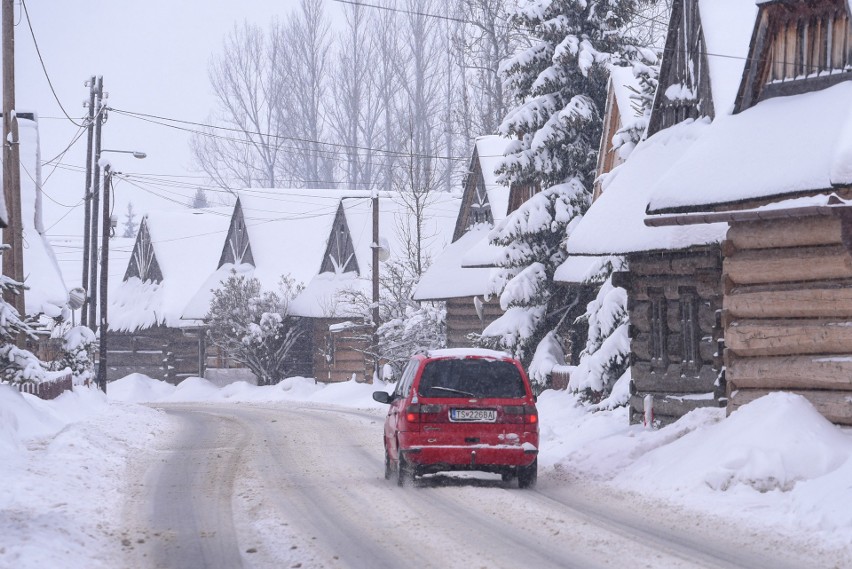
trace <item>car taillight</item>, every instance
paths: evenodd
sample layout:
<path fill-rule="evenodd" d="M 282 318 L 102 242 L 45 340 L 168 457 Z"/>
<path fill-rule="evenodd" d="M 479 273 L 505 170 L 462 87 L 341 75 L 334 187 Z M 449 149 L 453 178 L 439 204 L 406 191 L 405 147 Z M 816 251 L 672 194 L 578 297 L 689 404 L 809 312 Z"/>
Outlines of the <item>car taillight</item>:
<path fill-rule="evenodd" d="M 531 405 L 519 405 L 515 406 L 503 406 L 504 423 L 533 424 L 537 424 L 538 420 L 537 410 L 535 406 Z"/>
<path fill-rule="evenodd" d="M 406 409 L 406 419 L 409 423 L 426 422 L 438 422 L 445 421 L 446 410 L 444 406 L 440 405 L 429 405 L 411 404 Z"/>

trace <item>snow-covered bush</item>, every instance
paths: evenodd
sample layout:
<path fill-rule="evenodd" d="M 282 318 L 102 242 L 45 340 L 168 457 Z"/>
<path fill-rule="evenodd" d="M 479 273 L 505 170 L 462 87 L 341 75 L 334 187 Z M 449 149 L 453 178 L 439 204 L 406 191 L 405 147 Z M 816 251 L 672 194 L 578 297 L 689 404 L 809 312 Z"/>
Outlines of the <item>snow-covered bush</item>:
<path fill-rule="evenodd" d="M 11 383 L 18 383 L 30 381 L 42 381 L 45 377 L 46 366 L 40 361 L 36 355 L 16 344 L 27 338 L 36 339 L 35 333 L 30 324 L 22 319 L 16 309 L 5 300 L 2 295 L 10 294 L 19 294 L 26 289 L 24 285 L 4 275 L 0 275 L 0 381 Z M 2 246 L 0 250 L 0 254 L 8 250 L 8 246 Z"/>
<path fill-rule="evenodd" d="M 610 393 L 615 383 L 624 373 L 629 365 L 630 346 L 628 331 L 627 292 L 622 288 L 613 286 L 611 274 L 603 283 L 595 300 L 589 303 L 582 319 L 588 322 L 589 335 L 586 347 L 581 355 L 580 364 L 571 375 L 569 389 L 582 392 L 597 399 Z"/>
<path fill-rule="evenodd" d="M 86 326 L 76 326 L 66 330 L 62 336 L 62 351 L 59 359 L 52 364 L 53 370 L 61 370 L 67 367 L 71 369 L 74 385 L 87 385 L 95 380 L 94 365 L 92 358 L 92 347 L 96 340 L 95 334 Z"/>
<path fill-rule="evenodd" d="M 257 378 L 258 385 L 271 385 L 287 377 L 292 364 L 288 357 L 291 350 L 303 331 L 298 319 L 289 315 L 289 303 L 302 287 L 289 278 L 282 277 L 279 292 L 263 292 L 259 281 L 255 279 L 233 273 L 214 292 L 206 319 L 210 341 L 225 351 L 230 357 L 248 367 Z"/>

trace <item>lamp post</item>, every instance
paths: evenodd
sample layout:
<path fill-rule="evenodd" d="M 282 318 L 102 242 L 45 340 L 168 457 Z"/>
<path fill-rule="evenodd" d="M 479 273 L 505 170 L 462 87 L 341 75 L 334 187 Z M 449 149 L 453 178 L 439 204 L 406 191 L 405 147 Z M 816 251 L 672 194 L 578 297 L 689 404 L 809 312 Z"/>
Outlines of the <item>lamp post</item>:
<path fill-rule="evenodd" d="M 100 389 L 106 394 L 107 388 L 107 373 L 106 368 L 107 360 L 108 320 L 108 278 L 109 256 L 109 241 L 111 229 L 110 200 L 113 173 L 111 165 L 107 163 L 104 167 L 104 176 L 102 210 L 101 261 L 99 286 L 100 292 L 100 314 L 99 327 L 100 331 L 97 382 Z M 145 153 L 136 151 L 102 150 L 102 152 L 128 153 L 139 159 L 147 157 Z"/>

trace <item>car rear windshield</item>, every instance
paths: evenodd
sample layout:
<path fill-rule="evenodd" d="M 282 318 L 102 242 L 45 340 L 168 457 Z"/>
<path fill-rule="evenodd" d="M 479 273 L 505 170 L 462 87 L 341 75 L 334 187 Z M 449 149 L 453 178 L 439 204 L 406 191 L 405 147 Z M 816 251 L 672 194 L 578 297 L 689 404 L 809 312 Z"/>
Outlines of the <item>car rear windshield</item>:
<path fill-rule="evenodd" d="M 526 396 L 526 392 L 522 375 L 513 363 L 505 361 L 481 359 L 449 359 L 427 362 L 421 377 L 418 390 L 421 396 L 439 398 L 465 397 L 486 398 L 518 398 Z"/>

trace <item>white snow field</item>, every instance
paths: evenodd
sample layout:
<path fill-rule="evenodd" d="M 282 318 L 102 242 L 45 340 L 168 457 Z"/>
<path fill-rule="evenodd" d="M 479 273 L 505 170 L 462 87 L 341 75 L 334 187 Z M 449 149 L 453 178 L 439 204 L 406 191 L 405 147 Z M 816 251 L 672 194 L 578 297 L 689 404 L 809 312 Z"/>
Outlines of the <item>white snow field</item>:
<path fill-rule="evenodd" d="M 646 520 L 643 536 L 652 552 L 660 536 L 660 550 L 679 555 L 663 537 L 686 526 L 714 536 L 707 541 L 750 544 L 768 555 L 791 554 L 790 559 L 809 560 L 803 567 L 852 567 L 852 431 L 829 424 L 801 397 L 779 392 L 755 401 L 726 418 L 722 409 L 701 409 L 658 431 L 628 425 L 625 408 L 592 413 L 567 392 L 545 391 L 539 399 L 542 433 L 539 492 L 464 484 L 451 485 L 447 499 L 481 505 L 486 517 L 520 517 L 511 522 L 551 540 L 581 540 L 583 532 L 556 519 L 535 519 L 545 503 L 552 518 L 561 506 L 594 519 L 617 520 L 616 505 Z M 305 378 L 289 378 L 275 386 L 259 387 L 238 383 L 219 388 L 200 378 L 187 379 L 176 387 L 135 373 L 109 385 L 109 397 L 93 389 L 79 387 L 48 403 L 0 384 L 0 568 L 107 568 L 139 566 L 127 559 L 144 547 L 139 534 L 126 526 L 126 506 L 139 494 L 131 463 L 158 451 L 158 445 L 176 435 L 181 411 L 201 417 L 232 412 L 234 422 L 254 413 L 269 425 L 259 434 L 265 442 L 276 433 L 276 412 L 324 425 L 330 415 L 347 417 L 355 439 L 376 443 L 358 448 L 351 469 L 377 469 L 364 491 L 372 498 L 349 497 L 374 515 L 391 516 L 393 510 L 381 498 L 390 494 L 407 499 L 405 491 L 381 479 L 381 425 L 385 407 L 371 400 L 371 392 L 388 386 L 351 383 L 324 385 Z M 278 549 L 250 557 L 256 567 L 318 566 L 294 528 L 280 530 L 234 511 L 236 534 L 249 528 Z M 262 492 L 233 472 L 234 488 L 263 512 Z M 736 567 L 737 563 L 650 562 L 649 567 Z M 321 475 L 324 483 L 345 488 L 346 482 L 334 482 L 334 468 Z M 489 566 L 511 566 L 517 559 L 496 557 Z M 612 552 L 635 562 L 636 550 L 626 548 Z M 335 464 L 343 477 L 348 464 Z M 460 566 L 457 558 L 444 566 Z"/>

